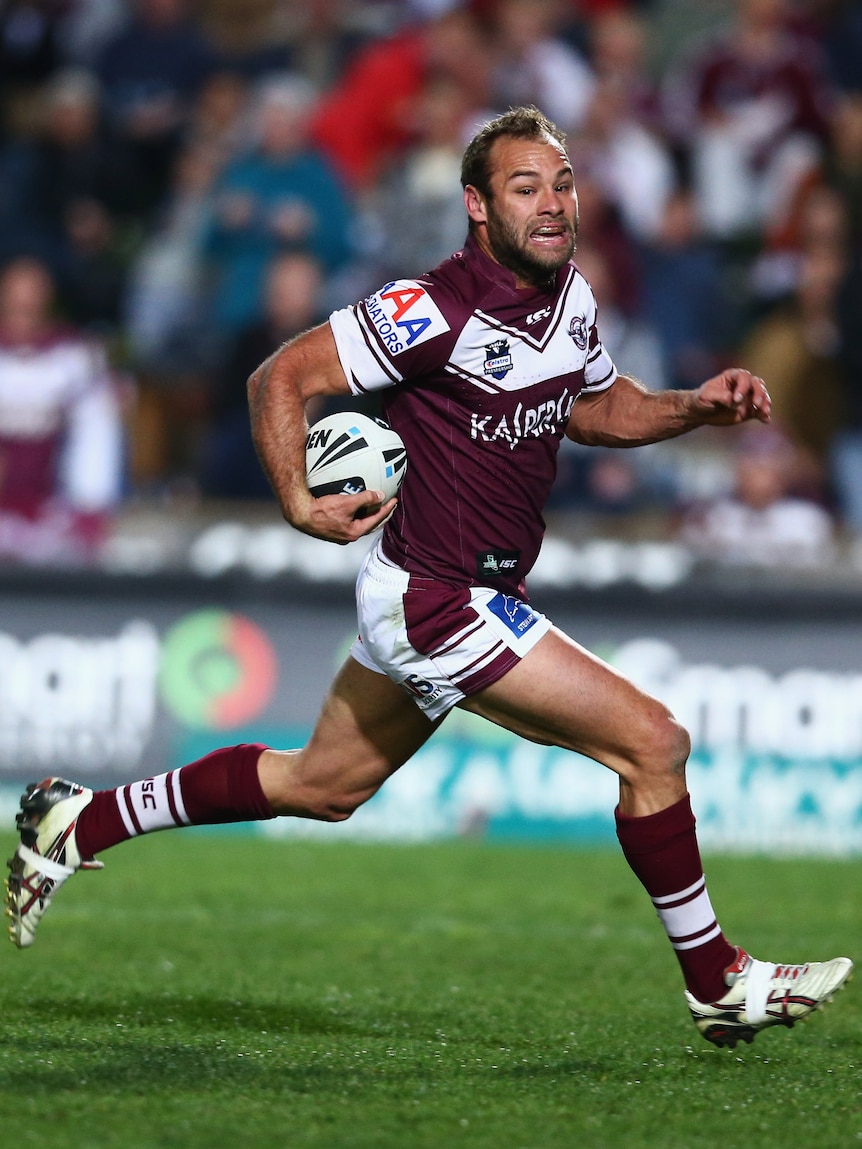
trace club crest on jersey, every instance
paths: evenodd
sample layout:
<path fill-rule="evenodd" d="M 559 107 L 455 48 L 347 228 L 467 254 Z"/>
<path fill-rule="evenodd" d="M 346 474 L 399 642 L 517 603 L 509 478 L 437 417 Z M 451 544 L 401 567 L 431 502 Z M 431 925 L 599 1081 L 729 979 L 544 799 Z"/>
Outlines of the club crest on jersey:
<path fill-rule="evenodd" d="M 588 345 L 588 330 L 585 316 L 581 315 L 572 317 L 569 324 L 568 332 L 578 349 L 582 351 L 586 350 Z"/>
<path fill-rule="evenodd" d="M 509 342 L 505 339 L 499 339 L 485 346 L 487 356 L 483 365 L 483 370 L 485 374 L 490 376 L 497 380 L 502 380 L 514 365 L 509 349 Z"/>

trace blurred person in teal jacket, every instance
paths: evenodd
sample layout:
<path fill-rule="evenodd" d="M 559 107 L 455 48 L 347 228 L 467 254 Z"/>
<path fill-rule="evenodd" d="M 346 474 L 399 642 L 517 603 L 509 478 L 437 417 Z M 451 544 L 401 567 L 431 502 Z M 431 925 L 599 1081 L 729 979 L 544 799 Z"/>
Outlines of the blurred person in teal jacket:
<path fill-rule="evenodd" d="M 350 231 L 353 207 L 328 159 L 308 141 L 308 130 L 316 99 L 313 89 L 300 77 L 289 76 L 267 79 L 253 102 L 250 114 L 250 150 L 227 165 L 216 188 L 205 248 L 212 278 L 213 321 L 223 330 L 231 333 L 261 317 L 263 284 L 266 270 L 274 256 L 283 251 L 305 251 L 317 259 L 327 275 L 342 269 L 351 256 Z"/>

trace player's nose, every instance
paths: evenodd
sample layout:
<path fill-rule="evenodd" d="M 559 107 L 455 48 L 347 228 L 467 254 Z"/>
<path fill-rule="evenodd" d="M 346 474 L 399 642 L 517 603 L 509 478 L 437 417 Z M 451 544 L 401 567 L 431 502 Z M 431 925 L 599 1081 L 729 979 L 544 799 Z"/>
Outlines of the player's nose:
<path fill-rule="evenodd" d="M 538 204 L 538 214 L 558 216 L 564 213 L 565 207 L 562 196 L 555 189 L 547 189 L 540 194 Z"/>

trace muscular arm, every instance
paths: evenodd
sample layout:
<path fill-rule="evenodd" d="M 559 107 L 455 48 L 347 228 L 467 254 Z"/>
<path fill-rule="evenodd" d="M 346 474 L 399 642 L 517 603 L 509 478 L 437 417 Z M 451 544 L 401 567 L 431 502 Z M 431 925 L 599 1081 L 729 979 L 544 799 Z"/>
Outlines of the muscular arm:
<path fill-rule="evenodd" d="M 740 368 L 731 368 L 708 380 L 695 390 L 650 391 L 634 379 L 621 375 L 608 390 L 592 395 L 581 395 L 575 403 L 566 430 L 567 436 L 577 442 L 592 446 L 633 447 L 673 438 L 703 425 L 732 425 L 752 419 L 769 422 L 771 402 L 762 380 Z"/>
<path fill-rule="evenodd" d="M 252 433 L 258 455 L 286 520 L 298 529 L 312 536 L 343 544 L 350 542 L 374 530 L 393 509 L 396 500 L 390 500 L 365 518 L 354 518 L 359 509 L 381 503 L 382 492 L 366 491 L 356 495 L 330 495 L 316 500 L 309 492 L 305 477 L 305 442 L 308 426 L 305 411 L 307 402 L 315 396 L 349 394 L 329 324 L 322 324 L 286 343 L 261 364 L 247 380 Z"/>

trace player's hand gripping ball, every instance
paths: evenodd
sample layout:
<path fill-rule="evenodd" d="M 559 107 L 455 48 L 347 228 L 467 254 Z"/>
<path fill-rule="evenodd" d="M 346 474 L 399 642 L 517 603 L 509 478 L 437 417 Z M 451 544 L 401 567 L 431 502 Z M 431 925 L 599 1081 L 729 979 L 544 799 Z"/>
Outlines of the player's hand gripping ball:
<path fill-rule="evenodd" d="M 356 494 L 366 490 L 383 491 L 386 501 L 397 493 L 407 469 L 407 453 L 400 436 L 384 421 L 353 412 L 345 411 L 326 416 L 311 427 L 306 440 L 306 477 L 310 493 L 315 497 L 336 494 Z"/>

